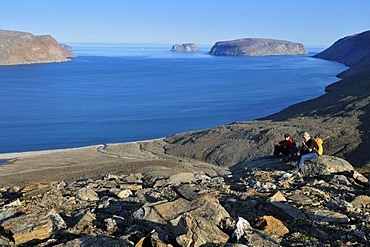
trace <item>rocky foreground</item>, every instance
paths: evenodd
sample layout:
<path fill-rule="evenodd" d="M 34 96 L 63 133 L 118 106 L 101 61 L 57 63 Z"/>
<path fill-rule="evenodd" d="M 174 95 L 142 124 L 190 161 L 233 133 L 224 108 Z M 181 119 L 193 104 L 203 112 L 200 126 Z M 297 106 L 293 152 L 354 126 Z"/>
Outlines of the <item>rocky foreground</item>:
<path fill-rule="evenodd" d="M 225 170 L 223 175 L 208 174 L 203 172 L 185 172 L 167 176 L 150 175 L 141 173 L 122 175 L 109 174 L 98 177 L 65 182 L 61 181 L 47 182 L 20 187 L 2 188 L 0 195 L 0 246 L 7 246 L 253 246 L 342 246 L 346 245 L 366 246 L 370 240 L 370 196 L 368 179 L 356 172 L 348 162 L 339 158 L 324 155 L 304 165 L 301 174 L 294 173 L 292 165 L 281 163 L 279 159 L 267 157 L 260 158 Z"/>
<path fill-rule="evenodd" d="M 34 35 L 30 33 L 13 31 L 4 30 L 0 30 L 0 65 L 15 65 L 24 64 L 45 63 L 60 62 L 69 61 L 71 57 L 75 56 L 65 49 L 50 35 Z"/>

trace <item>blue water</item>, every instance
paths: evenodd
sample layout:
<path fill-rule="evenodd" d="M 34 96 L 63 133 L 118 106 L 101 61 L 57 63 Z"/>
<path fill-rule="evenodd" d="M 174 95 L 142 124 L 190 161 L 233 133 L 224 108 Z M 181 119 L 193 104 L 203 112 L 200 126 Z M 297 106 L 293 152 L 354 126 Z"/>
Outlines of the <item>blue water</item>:
<path fill-rule="evenodd" d="M 211 47 L 200 47 L 201 51 L 194 53 L 173 53 L 169 51 L 171 46 L 158 45 L 110 44 L 72 44 L 78 56 L 70 62 L 60 63 L 0 67 L 0 153 L 66 148 L 106 143 L 112 143 L 159 138 L 182 132 L 213 127 L 237 121 L 247 121 L 276 112 L 292 104 L 315 97 L 324 93 L 324 87 L 338 80 L 335 75 L 345 69 L 345 65 L 309 57 L 321 49 L 311 50 L 311 54 L 296 56 L 239 57 L 214 57 L 206 54 Z"/>

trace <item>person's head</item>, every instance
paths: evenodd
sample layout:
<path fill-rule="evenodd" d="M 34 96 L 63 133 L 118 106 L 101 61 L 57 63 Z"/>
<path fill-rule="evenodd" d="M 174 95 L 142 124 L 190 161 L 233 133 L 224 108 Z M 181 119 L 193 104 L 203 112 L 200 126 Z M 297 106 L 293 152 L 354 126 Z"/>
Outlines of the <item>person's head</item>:
<path fill-rule="evenodd" d="M 291 138 L 290 137 L 290 136 L 287 132 L 285 135 L 284 133 L 284 138 L 287 139 Z"/>
<path fill-rule="evenodd" d="M 310 133 L 304 132 L 302 136 L 306 141 L 310 139 L 311 138 L 309 134 Z"/>

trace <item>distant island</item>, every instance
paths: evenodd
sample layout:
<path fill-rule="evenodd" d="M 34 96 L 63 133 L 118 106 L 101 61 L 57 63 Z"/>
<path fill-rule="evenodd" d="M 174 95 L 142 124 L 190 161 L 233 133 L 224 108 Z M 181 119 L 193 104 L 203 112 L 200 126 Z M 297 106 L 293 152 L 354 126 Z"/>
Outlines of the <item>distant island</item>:
<path fill-rule="evenodd" d="M 198 50 L 197 46 L 193 43 L 186 43 L 182 44 L 176 44 L 172 46 L 171 51 L 174 52 L 193 52 L 198 51 Z"/>
<path fill-rule="evenodd" d="M 67 49 L 63 48 L 51 35 L 33 35 L 32 33 L 4 30 L 0 30 L 0 65 L 18 65 L 23 64 L 46 63 L 70 61 L 69 58 L 75 56 L 67 50 L 69 46 L 65 46 Z"/>
<path fill-rule="evenodd" d="M 281 55 L 291 55 L 306 54 L 307 52 L 302 44 L 288 41 L 260 38 L 246 38 L 242 39 L 238 39 L 229 41 L 224 41 L 216 42 L 208 53 L 208 54 L 216 56 L 258 56 Z"/>

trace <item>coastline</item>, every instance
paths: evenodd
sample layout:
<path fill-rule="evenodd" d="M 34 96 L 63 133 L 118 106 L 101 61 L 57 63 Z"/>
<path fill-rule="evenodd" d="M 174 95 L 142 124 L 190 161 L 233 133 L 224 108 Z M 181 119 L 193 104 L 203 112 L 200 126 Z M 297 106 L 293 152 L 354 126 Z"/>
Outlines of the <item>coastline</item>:
<path fill-rule="evenodd" d="M 226 167 L 222 167 L 222 165 L 215 165 L 210 162 L 207 163 L 180 155 L 165 153 L 164 148 L 168 143 L 164 141 L 168 137 L 145 140 L 128 142 L 105 144 L 99 144 L 87 146 L 69 148 L 45 150 L 20 152 L 6 153 L 0 154 L 0 160 L 7 161 L 0 164 L 0 186 L 24 186 L 30 184 L 49 181 L 65 181 L 100 176 L 103 174 L 115 173 L 119 174 L 152 173 L 157 173 L 161 176 L 167 176 L 182 172 L 194 171 L 205 172 L 209 174 L 215 174 L 225 172 Z M 260 119 L 242 122 L 250 127 L 259 125 L 270 126 L 270 124 Z M 232 125 L 235 123 L 230 123 L 224 125 L 212 127 L 207 129 L 174 134 L 173 136 L 180 135 L 186 135 Z M 104 152 L 98 151 L 103 148 Z M 187 162 L 183 161 L 188 158 Z M 290 107 L 286 107 L 283 111 Z M 264 148 L 264 152 L 268 149 Z"/>
<path fill-rule="evenodd" d="M 4 153 L 0 153 L 0 161 L 3 160 L 10 160 L 20 158 L 36 156 L 41 155 L 45 155 L 55 153 L 72 151 L 88 149 L 94 148 L 96 149 L 102 146 L 111 145 L 129 144 L 134 143 L 136 144 L 141 143 L 163 140 L 165 138 L 155 138 L 157 139 L 144 140 L 128 142 L 116 143 L 98 144 L 86 146 L 78 147 L 66 148 L 58 149 L 42 150 L 32 151 L 18 152 Z M 5 163 L 0 163 L 0 165 Z"/>
<path fill-rule="evenodd" d="M 0 187 L 25 186 L 30 184 L 57 181 L 67 181 L 92 178 L 101 176 L 104 174 L 134 174 L 138 173 L 163 177 L 183 172 L 202 172 L 215 175 L 224 173 L 226 168 L 219 167 L 203 162 L 191 159 L 175 157 L 164 153 L 164 145 L 167 143 L 160 139 L 154 139 L 152 140 L 122 143 L 96 145 L 84 147 L 64 149 L 1 154 L 0 159 L 8 159 L 9 161 L 4 164 L 0 165 Z"/>
<path fill-rule="evenodd" d="M 21 152 L 6 153 L 0 154 L 0 160 L 10 160 L 19 158 L 30 157 L 39 155 L 43 155 L 61 152 L 74 151 L 72 150 L 86 149 L 91 148 L 98 147 L 101 145 L 97 144 L 99 145 L 86 146 L 82 147 L 70 148 L 50 150 L 29 151 Z"/>

